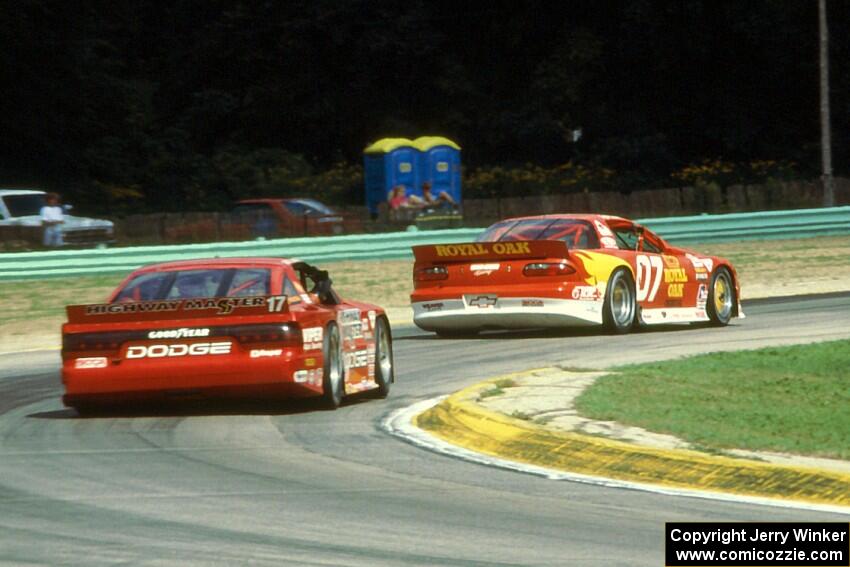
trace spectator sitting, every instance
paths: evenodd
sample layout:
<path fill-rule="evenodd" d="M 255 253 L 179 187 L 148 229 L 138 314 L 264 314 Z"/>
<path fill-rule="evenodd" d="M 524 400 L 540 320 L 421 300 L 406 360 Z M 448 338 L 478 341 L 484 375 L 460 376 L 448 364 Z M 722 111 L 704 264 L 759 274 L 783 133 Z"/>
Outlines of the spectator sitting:
<path fill-rule="evenodd" d="M 404 212 L 414 209 L 418 209 L 424 206 L 424 201 L 417 196 L 413 195 L 409 197 L 406 196 L 406 188 L 402 185 L 397 185 L 391 191 L 388 198 L 389 214 L 391 220 L 401 220 L 409 216 Z"/>
<path fill-rule="evenodd" d="M 437 197 L 433 195 L 430 182 L 424 182 L 422 185 L 422 190 L 423 196 L 422 200 L 426 206 L 437 207 L 454 207 L 458 203 L 445 191 L 441 191 Z"/>

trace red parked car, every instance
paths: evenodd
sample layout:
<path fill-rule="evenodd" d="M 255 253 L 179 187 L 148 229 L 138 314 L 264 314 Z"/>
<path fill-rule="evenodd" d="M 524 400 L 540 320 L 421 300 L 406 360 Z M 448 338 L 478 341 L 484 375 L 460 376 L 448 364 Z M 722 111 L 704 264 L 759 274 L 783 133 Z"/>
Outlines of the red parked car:
<path fill-rule="evenodd" d="M 353 232 L 352 221 L 319 201 L 307 198 L 265 198 L 239 200 L 230 211 L 229 228 L 238 228 L 251 237 L 304 236 L 331 235 Z"/>

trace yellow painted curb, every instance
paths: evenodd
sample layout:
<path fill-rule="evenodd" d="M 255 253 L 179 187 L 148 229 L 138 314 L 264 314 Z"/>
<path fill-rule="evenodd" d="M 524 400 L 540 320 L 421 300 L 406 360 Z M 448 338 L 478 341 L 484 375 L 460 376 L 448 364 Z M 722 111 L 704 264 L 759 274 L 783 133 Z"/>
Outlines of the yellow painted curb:
<path fill-rule="evenodd" d="M 482 391 L 493 387 L 496 381 L 536 373 L 539 369 L 497 377 L 461 390 L 413 419 L 414 425 L 450 443 L 478 452 L 511 460 L 560 470 L 633 482 L 656 484 L 666 487 L 685 488 L 824 504 L 850 505 L 850 475 L 817 469 L 765 463 L 704 454 L 696 451 L 659 449 L 570 432 L 561 432 L 485 409 L 474 402 Z"/>

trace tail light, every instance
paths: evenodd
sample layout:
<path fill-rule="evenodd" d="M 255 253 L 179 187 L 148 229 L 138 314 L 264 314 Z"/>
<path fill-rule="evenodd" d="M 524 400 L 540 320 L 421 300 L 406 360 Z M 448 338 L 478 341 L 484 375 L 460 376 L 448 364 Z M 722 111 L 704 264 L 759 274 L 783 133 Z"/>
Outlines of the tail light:
<path fill-rule="evenodd" d="M 299 325 L 291 323 L 285 323 L 281 324 L 240 325 L 222 329 L 221 335 L 229 335 L 241 343 L 261 343 L 273 342 L 285 347 L 300 347 L 302 343 L 302 337 Z"/>
<path fill-rule="evenodd" d="M 135 332 L 122 332 L 117 332 L 68 334 L 63 336 L 63 343 L 62 348 L 63 352 L 96 351 L 116 351 L 124 342 L 138 338 L 139 333 Z"/>
<path fill-rule="evenodd" d="M 540 262 L 527 264 L 523 269 L 523 274 L 526 276 L 556 276 L 572 274 L 576 272 L 575 268 L 567 262 L 554 263 Z"/>
<path fill-rule="evenodd" d="M 417 268 L 414 273 L 414 281 L 431 281 L 444 280 L 448 278 L 448 273 L 445 266 L 431 266 L 424 268 Z"/>

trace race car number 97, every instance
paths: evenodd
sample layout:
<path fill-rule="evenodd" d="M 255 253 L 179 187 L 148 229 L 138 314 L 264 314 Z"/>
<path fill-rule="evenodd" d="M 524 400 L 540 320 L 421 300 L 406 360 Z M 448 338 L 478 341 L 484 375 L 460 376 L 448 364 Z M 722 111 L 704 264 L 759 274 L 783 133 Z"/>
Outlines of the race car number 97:
<path fill-rule="evenodd" d="M 636 291 L 637 301 L 643 301 L 647 300 L 651 302 L 654 300 L 661 283 L 663 268 L 663 263 L 660 256 L 655 256 L 637 255 L 636 260 L 637 274 Z"/>

